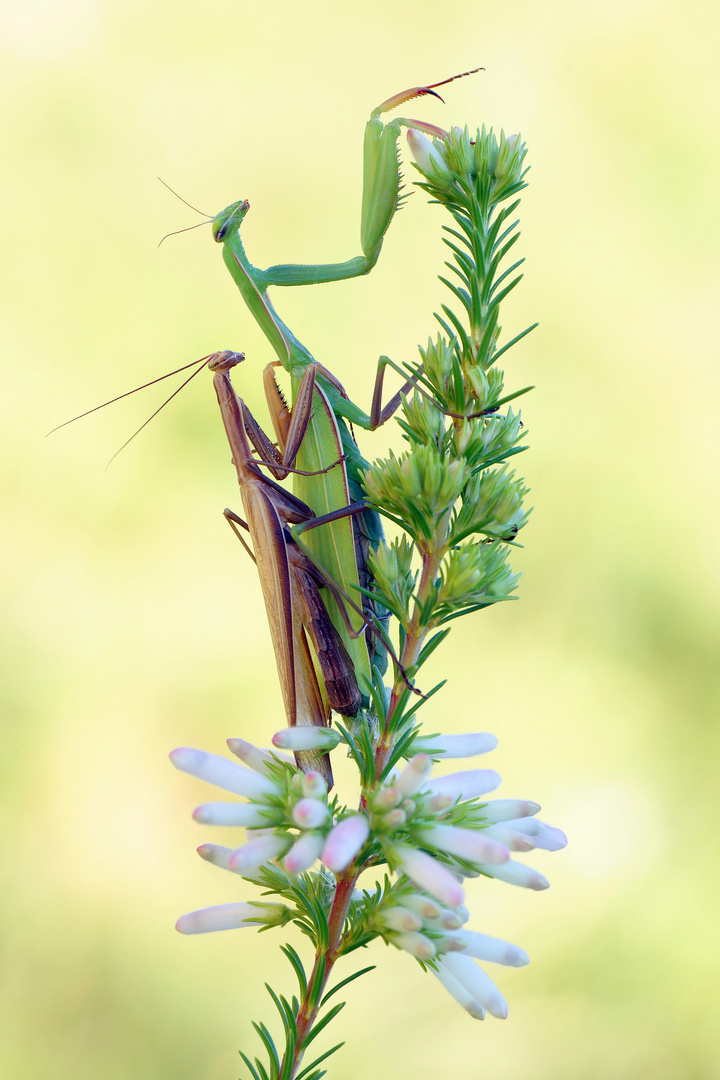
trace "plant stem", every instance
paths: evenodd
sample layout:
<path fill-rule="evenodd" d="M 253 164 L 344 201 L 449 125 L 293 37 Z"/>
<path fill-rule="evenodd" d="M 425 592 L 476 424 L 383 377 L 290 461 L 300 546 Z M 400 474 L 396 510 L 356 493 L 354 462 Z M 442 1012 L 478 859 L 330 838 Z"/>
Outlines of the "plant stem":
<path fill-rule="evenodd" d="M 286 1072 L 286 1057 L 282 1062 L 280 1072 L 281 1077 L 293 1080 L 303 1057 L 306 1041 L 316 1020 L 322 998 L 333 967 L 338 957 L 338 951 L 353 892 L 360 870 L 354 863 L 338 877 L 334 898 L 328 918 L 328 944 L 326 949 L 318 948 L 311 976 L 308 982 L 308 987 L 300 1006 L 297 1021 L 297 1040 L 293 1054 L 289 1072 Z M 322 965 L 323 972 L 318 985 L 318 973 Z"/>
<path fill-rule="evenodd" d="M 438 545 L 423 553 L 421 575 L 414 612 L 407 629 L 405 642 L 400 661 L 403 668 L 410 668 L 416 663 L 430 627 L 426 625 L 421 625 L 420 612 L 432 589 L 438 573 L 443 554 L 442 548 Z M 395 680 L 388 709 L 385 731 L 378 744 L 375 756 L 375 777 L 381 776 L 393 748 L 392 722 L 401 695 L 405 688 L 405 684 L 398 674 Z"/>

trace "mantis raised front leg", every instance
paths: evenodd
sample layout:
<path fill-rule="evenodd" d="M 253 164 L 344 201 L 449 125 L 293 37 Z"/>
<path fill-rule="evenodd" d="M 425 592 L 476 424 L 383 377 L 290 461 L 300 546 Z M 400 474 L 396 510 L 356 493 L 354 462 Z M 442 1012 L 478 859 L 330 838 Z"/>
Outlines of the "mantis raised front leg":
<path fill-rule="evenodd" d="M 307 522 L 316 515 L 305 503 L 262 474 L 253 456 L 246 429 L 246 409 L 232 388 L 228 372 L 238 361 L 238 354 L 226 352 L 213 355 L 207 364 L 214 373 L 214 384 L 238 476 L 247 523 L 235 518 L 250 531 L 275 653 L 288 724 L 327 726 L 331 707 L 349 717 L 358 713 L 362 703 L 352 662 L 318 594 L 323 583 L 312 564 L 290 537 L 286 525 Z M 305 750 L 296 756 L 303 770 L 318 769 L 332 786 L 332 776 L 328 756 Z M 309 420 L 309 408 L 297 412 L 296 431 L 292 429 L 293 442 L 303 442 L 302 426 Z M 310 399 L 315 373 L 310 367 L 301 387 L 301 401 L 306 393 Z M 307 636 L 313 643 L 324 684 L 320 687 Z M 289 460 L 283 461 L 284 471 L 289 468 Z"/>
<path fill-rule="evenodd" d="M 362 254 L 343 263 L 306 265 L 275 265 L 263 271 L 249 263 L 238 231 L 250 205 L 243 200 L 230 205 L 212 220 L 213 238 L 223 245 L 223 257 L 245 301 L 286 370 L 290 373 L 294 403 L 305 371 L 315 360 L 278 316 L 267 294 L 269 285 L 290 286 L 336 281 L 368 273 L 378 260 L 384 236 L 401 199 L 397 141 L 403 127 L 418 129 L 444 137 L 442 130 L 421 121 L 397 118 L 384 126 L 380 115 L 414 98 L 435 93 L 434 85 L 412 88 L 389 99 L 373 111 L 365 132 L 361 229 Z M 400 401 L 399 394 L 386 410 L 381 410 L 377 396 L 370 416 L 349 400 L 338 381 L 323 366 L 318 371 L 312 416 L 298 453 L 298 465 L 309 475 L 296 478 L 295 491 L 321 517 L 362 498 L 361 478 L 367 467 L 345 421 L 371 430 L 388 417 Z M 350 595 L 359 588 L 356 550 L 364 543 L 377 546 L 383 535 L 378 514 L 368 509 L 355 526 L 362 540 L 357 546 L 351 520 L 339 519 L 326 529 L 316 530 L 308 540 L 313 556 L 328 574 Z M 365 640 L 348 632 L 336 603 L 327 604 L 333 621 L 344 640 L 359 676 L 370 679 L 370 664 Z M 339 440 L 346 456 L 346 470 L 324 471 L 335 456 Z M 353 633 L 359 630 L 362 622 L 358 616 L 353 622 Z"/>

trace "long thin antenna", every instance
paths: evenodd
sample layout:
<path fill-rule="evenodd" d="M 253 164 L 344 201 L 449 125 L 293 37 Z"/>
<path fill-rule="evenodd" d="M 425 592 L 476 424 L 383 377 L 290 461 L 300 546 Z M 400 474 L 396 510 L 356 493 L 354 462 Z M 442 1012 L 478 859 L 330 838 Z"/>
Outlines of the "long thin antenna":
<path fill-rule="evenodd" d="M 204 364 L 212 354 L 207 354 L 209 355 L 183 366 L 140 386 L 133 389 L 82 413 L 75 417 L 56 426 L 47 433 L 46 437 L 66 426 L 88 415 L 120 400 L 179 373 L 191 367 Z"/>
<path fill-rule="evenodd" d="M 163 180 L 159 177 L 156 178 L 174 195 L 182 202 L 189 207 L 206 218 L 211 219 L 213 215 L 207 214 L 201 211 L 183 198 Z"/>
<path fill-rule="evenodd" d="M 177 235 L 184 232 L 193 230 L 195 228 L 204 226 L 210 223 L 210 221 L 204 221 L 188 227 L 170 232 L 162 237 L 158 244 L 158 248 L 166 238 L 173 235 Z"/>
<path fill-rule="evenodd" d="M 163 180 L 158 175 L 157 179 L 176 197 L 187 206 L 207 219 L 206 221 L 189 227 L 174 231 L 164 235 L 158 243 L 158 248 L 166 238 L 173 235 L 177 235 L 186 231 L 190 231 L 195 228 L 208 223 L 212 221 L 212 215 L 203 212 L 183 198 Z"/>
<path fill-rule="evenodd" d="M 105 467 L 106 471 L 119 454 L 158 414 L 162 410 L 203 368 L 208 357 L 204 357 L 201 361 L 195 361 L 199 366 L 151 415 L 122 445 L 112 456 L 107 463 Z"/>

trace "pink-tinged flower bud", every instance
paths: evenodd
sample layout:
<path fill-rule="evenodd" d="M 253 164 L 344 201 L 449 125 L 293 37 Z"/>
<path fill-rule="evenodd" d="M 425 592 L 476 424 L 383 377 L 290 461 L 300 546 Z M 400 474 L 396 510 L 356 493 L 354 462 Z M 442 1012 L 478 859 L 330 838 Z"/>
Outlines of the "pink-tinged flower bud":
<path fill-rule="evenodd" d="M 285 853 L 290 845 L 291 839 L 286 835 L 269 832 L 241 846 L 233 852 L 228 861 L 228 869 L 245 876 L 253 877 L 263 864 Z"/>
<path fill-rule="evenodd" d="M 480 863 L 503 863 L 509 859 L 509 853 L 506 847 L 494 840 L 483 835 L 482 831 L 444 825 L 435 825 L 417 832 L 418 837 L 423 843 L 449 853 L 457 857 Z"/>
<path fill-rule="evenodd" d="M 437 970 L 430 969 L 448 992 L 473 1018 L 481 1020 L 485 1019 L 485 1011 L 482 1006 L 465 987 L 447 968 L 441 960 L 437 965 Z"/>
<path fill-rule="evenodd" d="M 478 965 L 468 956 L 452 952 L 443 957 L 442 964 L 491 1015 L 501 1019 L 506 1019 L 508 1014 L 507 1004 L 497 988 L 492 981 Z"/>
<path fill-rule="evenodd" d="M 182 747 L 173 751 L 169 756 L 175 767 L 205 781 L 242 796 L 253 799 L 261 799 L 265 796 L 278 793 L 273 781 L 225 758 L 196 749 Z"/>
<path fill-rule="evenodd" d="M 323 846 L 323 836 L 317 833 L 309 832 L 302 835 L 293 845 L 283 860 L 283 867 L 288 873 L 297 874 L 303 873 L 310 868 L 319 857 Z"/>
<path fill-rule="evenodd" d="M 427 960 L 432 959 L 436 954 L 436 948 L 431 939 L 419 932 L 411 932 L 393 934 L 392 938 L 392 942 L 418 959 Z"/>
<path fill-rule="evenodd" d="M 506 799 L 490 800 L 483 809 L 483 815 L 488 822 L 503 822 L 515 819 L 530 817 L 538 813 L 542 807 L 538 804 L 527 800 Z"/>
<path fill-rule="evenodd" d="M 498 738 L 488 733 L 473 733 L 471 734 L 456 734 L 440 735 L 429 738 L 417 738 L 412 746 L 416 751 L 429 754 L 433 756 L 441 755 L 445 758 L 463 758 L 477 756 L 492 751 L 498 745 Z"/>
<path fill-rule="evenodd" d="M 350 864 L 361 849 L 369 834 L 369 824 L 367 818 L 361 814 L 355 814 L 344 819 L 332 828 L 322 849 L 321 859 L 327 868 L 336 873 L 341 872 Z"/>
<path fill-rule="evenodd" d="M 386 828 L 392 830 L 400 827 L 406 823 L 407 816 L 404 810 L 399 807 L 397 807 L 383 816 L 382 823 Z"/>
<path fill-rule="evenodd" d="M 444 935 L 438 947 L 439 952 L 443 953 L 450 952 L 461 952 L 465 951 L 465 943 L 457 933 L 452 932 Z"/>
<path fill-rule="evenodd" d="M 419 915 L 404 906 L 395 906 L 386 908 L 377 912 L 378 917 L 387 929 L 399 932 L 415 932 L 421 930 L 423 923 Z"/>
<path fill-rule="evenodd" d="M 494 865 L 486 864 L 481 867 L 482 873 L 504 882 L 539 891 L 549 888 L 549 882 L 543 875 L 526 865 L 511 860 L 501 865 Z"/>
<path fill-rule="evenodd" d="M 379 812 L 393 809 L 401 802 L 402 796 L 399 790 L 394 787 L 386 787 L 377 792 L 372 801 L 372 808 Z"/>
<path fill-rule="evenodd" d="M 206 861 L 223 869 L 229 869 L 229 859 L 235 849 L 215 844 L 208 843 L 200 846 L 196 849 L 198 854 Z"/>
<path fill-rule="evenodd" d="M 496 830 L 501 830 L 505 829 L 520 832 L 529 837 L 534 838 L 542 833 L 546 827 L 539 819 L 532 817 L 524 817 L 520 818 L 506 820 L 496 825 L 491 825 L 487 831 L 494 835 Z"/>
<path fill-rule="evenodd" d="M 459 798 L 466 799 L 482 796 L 498 787 L 501 782 L 501 778 L 495 770 L 468 770 L 433 779 L 427 785 L 431 793 L 448 795 L 455 799 Z"/>
<path fill-rule="evenodd" d="M 284 729 L 274 735 L 272 739 L 273 745 L 279 748 L 295 751 L 314 750 L 333 750 L 340 741 L 340 734 L 328 728 L 309 726 L 296 726 Z"/>
<path fill-rule="evenodd" d="M 462 927 L 464 920 L 455 910 L 447 909 L 442 912 L 437 921 L 439 929 L 450 931 L 458 930 Z"/>
<path fill-rule="evenodd" d="M 519 830 L 498 824 L 490 826 L 485 830 L 486 835 L 491 837 L 507 847 L 510 851 L 517 852 L 526 852 L 534 849 L 536 845 L 531 836 Z M 538 834 L 542 831 L 538 828 Z"/>
<path fill-rule="evenodd" d="M 270 825 L 268 817 L 263 815 L 260 807 L 250 804 L 223 802 L 211 802 L 198 806 L 193 812 L 193 819 L 201 824 L 255 828 Z"/>
<path fill-rule="evenodd" d="M 455 907 L 463 903 L 464 893 L 462 886 L 452 874 L 436 859 L 426 853 L 406 845 L 397 844 L 390 849 L 392 859 L 408 877 L 446 906 Z"/>
<path fill-rule="evenodd" d="M 426 754 L 419 754 L 410 760 L 396 781 L 394 786 L 404 797 L 414 796 L 426 783 L 426 779 L 432 769 L 432 761 Z"/>
<path fill-rule="evenodd" d="M 418 166 L 421 170 L 431 177 L 443 176 L 449 177 L 449 171 L 442 155 L 427 135 L 415 129 L 409 128 L 407 132 L 408 144 Z"/>
<path fill-rule="evenodd" d="M 539 835 L 534 838 L 535 847 L 550 851 L 555 851 L 560 850 L 567 846 L 567 837 L 560 829 L 549 826 L 544 826 L 543 830 Z"/>
<path fill-rule="evenodd" d="M 289 911 L 283 904 L 252 905 L 241 901 L 211 907 L 191 912 L 180 917 L 174 927 L 182 934 L 197 934 L 239 928 L 247 928 L 260 925 L 280 925 Z"/>
<path fill-rule="evenodd" d="M 427 799 L 426 806 L 433 813 L 440 813 L 450 807 L 455 800 L 450 795 L 440 794 L 434 794 Z"/>
<path fill-rule="evenodd" d="M 240 738 L 230 738 L 226 740 L 229 749 L 250 768 L 262 774 L 268 774 L 267 766 L 278 761 L 288 764 L 295 768 L 295 761 L 288 756 L 277 752 L 272 753 L 268 750 L 257 748 L 252 744 Z"/>
<path fill-rule="evenodd" d="M 410 894 L 402 897 L 402 905 L 418 914 L 424 920 L 430 921 L 439 917 L 443 909 L 432 898 L 418 894 Z"/>
<path fill-rule="evenodd" d="M 304 796 L 312 798 L 323 798 L 326 796 L 328 789 L 327 783 L 322 775 L 315 771 L 310 771 L 302 775 L 302 789 Z"/>
<path fill-rule="evenodd" d="M 296 825 L 303 829 L 315 829 L 325 824 L 330 814 L 329 808 L 326 803 L 313 798 L 303 798 L 296 803 L 292 811 L 292 818 Z"/>
<path fill-rule="evenodd" d="M 527 965 L 530 961 L 526 952 L 517 946 L 498 938 L 471 931 L 462 930 L 454 936 L 461 946 L 460 950 L 470 956 L 482 961 L 491 962 L 507 966 L 519 967 Z"/>

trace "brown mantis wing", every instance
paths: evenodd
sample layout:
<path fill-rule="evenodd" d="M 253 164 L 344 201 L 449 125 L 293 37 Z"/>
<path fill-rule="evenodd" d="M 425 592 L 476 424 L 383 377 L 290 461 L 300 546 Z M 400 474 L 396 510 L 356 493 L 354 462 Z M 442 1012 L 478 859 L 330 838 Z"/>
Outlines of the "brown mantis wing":
<path fill-rule="evenodd" d="M 329 617 L 318 589 L 326 583 L 319 577 L 312 564 L 292 540 L 288 543 L 288 551 L 294 585 L 293 594 L 294 607 L 298 610 L 303 627 L 311 639 L 322 673 L 328 700 L 333 709 L 345 716 L 354 717 L 361 708 L 362 700 L 351 659 L 339 634 Z"/>
<path fill-rule="evenodd" d="M 354 715 L 360 708 L 361 700 L 352 664 L 319 596 L 318 586 L 322 583 L 313 571 L 312 565 L 285 531 L 285 524 L 307 521 L 315 516 L 307 505 L 262 474 L 253 459 L 246 431 L 244 407 L 232 388 L 226 366 L 220 357 L 209 365 L 215 372 L 214 383 L 238 475 L 243 504 L 255 551 L 255 557 L 266 607 L 286 711 L 288 725 L 327 726 L 330 713 L 321 691 L 306 634 L 313 642 L 330 706 L 347 715 Z M 333 785 L 328 755 L 304 750 L 295 756 L 302 770 L 317 769 Z"/>

